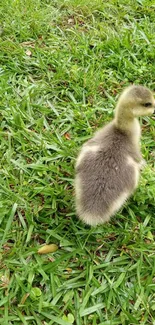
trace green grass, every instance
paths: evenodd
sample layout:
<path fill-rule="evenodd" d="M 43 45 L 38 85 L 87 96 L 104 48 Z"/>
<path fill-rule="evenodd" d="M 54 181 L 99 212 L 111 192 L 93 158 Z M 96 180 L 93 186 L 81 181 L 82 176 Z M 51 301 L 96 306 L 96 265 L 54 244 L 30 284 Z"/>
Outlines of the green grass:
<path fill-rule="evenodd" d="M 155 6 L 153 0 L 126 1 L 76 0 L 16 0 L 12 1 L 6 0 L 0 4 L 0 111 L 1 115 L 0 126 L 1 149 L 0 154 L 0 311 L 0 325 L 67 325 L 71 324 L 80 325 L 155 325 L 155 219 L 155 120 L 147 117 L 141 121 L 143 130 L 142 143 L 143 156 L 149 162 L 142 174 L 139 187 L 126 206 L 106 225 L 93 228 L 83 225 L 76 217 L 74 209 L 74 192 L 73 185 L 75 160 L 80 146 L 101 126 L 112 118 L 114 105 L 121 90 L 132 82 L 144 84 L 155 91 L 155 40 L 154 36 Z M 60 247 L 54 254 L 38 255 L 37 250 L 44 243 L 55 243 Z"/>

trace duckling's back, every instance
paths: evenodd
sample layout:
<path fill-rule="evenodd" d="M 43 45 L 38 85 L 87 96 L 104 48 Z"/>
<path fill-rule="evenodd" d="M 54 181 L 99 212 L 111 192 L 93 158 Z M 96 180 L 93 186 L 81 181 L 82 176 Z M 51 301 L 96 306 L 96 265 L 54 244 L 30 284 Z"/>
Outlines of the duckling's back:
<path fill-rule="evenodd" d="M 79 218 L 91 225 L 101 224 L 109 220 L 111 216 L 117 212 L 122 205 L 132 193 L 137 186 L 139 175 L 139 164 L 140 156 L 138 148 L 136 150 L 131 138 L 127 133 L 123 132 L 116 128 L 114 122 L 112 122 L 96 133 L 96 135 L 83 146 L 76 163 L 76 176 L 75 181 L 76 207 Z"/>

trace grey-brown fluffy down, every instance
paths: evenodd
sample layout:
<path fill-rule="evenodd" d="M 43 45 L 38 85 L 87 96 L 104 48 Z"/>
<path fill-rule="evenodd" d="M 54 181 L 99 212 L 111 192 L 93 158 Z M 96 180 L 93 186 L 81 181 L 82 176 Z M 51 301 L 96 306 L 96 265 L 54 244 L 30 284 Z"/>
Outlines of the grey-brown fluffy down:
<path fill-rule="evenodd" d="M 109 220 L 111 216 L 115 214 L 137 187 L 138 183 L 140 168 L 143 162 L 140 150 L 139 142 L 140 136 L 140 126 L 136 116 L 143 116 L 152 114 L 154 110 L 155 104 L 153 96 L 149 89 L 142 86 L 134 86 L 134 85 L 125 89 L 120 98 L 116 107 L 114 120 L 97 132 L 93 138 L 85 143 L 77 159 L 76 166 L 75 188 L 76 198 L 76 210 L 79 217 L 86 223 L 92 225 L 101 224 Z"/>

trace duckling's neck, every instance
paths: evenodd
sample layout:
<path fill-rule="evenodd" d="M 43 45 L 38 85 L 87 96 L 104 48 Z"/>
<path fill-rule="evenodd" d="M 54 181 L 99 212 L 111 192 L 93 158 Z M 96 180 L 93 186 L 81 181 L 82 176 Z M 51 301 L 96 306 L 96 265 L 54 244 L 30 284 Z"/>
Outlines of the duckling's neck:
<path fill-rule="evenodd" d="M 138 119 L 134 117 L 134 116 L 127 112 L 127 110 L 122 107 L 116 107 L 116 111 L 114 121 L 115 126 L 121 131 L 122 131 L 128 134 L 128 136 L 130 136 L 134 142 L 134 143 L 138 143 L 140 138 L 141 133 L 140 126 Z"/>

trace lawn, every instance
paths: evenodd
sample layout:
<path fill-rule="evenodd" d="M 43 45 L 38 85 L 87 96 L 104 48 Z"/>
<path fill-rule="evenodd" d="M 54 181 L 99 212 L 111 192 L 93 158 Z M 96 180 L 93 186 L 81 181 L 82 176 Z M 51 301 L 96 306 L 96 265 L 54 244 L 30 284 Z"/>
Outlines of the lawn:
<path fill-rule="evenodd" d="M 119 94 L 125 86 L 133 83 L 145 85 L 155 91 L 155 4 L 153 0 L 110 1 L 92 0 L 4 0 L 0 5 L 0 131 L 1 148 L 0 156 L 0 318 L 1 325 L 120 325 L 155 325 L 155 145 L 155 120 L 152 116 L 141 120 L 142 130 L 142 151 L 148 165 L 142 173 L 138 189 L 122 210 L 107 224 L 93 228 L 85 225 L 77 219 L 74 206 L 74 164 L 80 147 L 100 127 L 112 119 L 114 107 Z M 58 248 L 56 252 L 43 255 L 38 254 L 38 249 L 45 244 L 56 244 Z"/>

